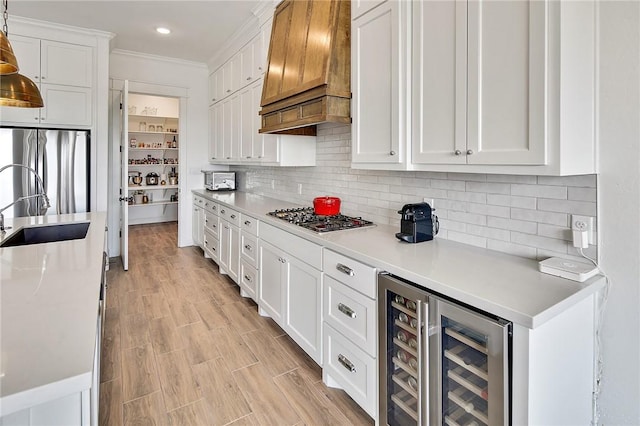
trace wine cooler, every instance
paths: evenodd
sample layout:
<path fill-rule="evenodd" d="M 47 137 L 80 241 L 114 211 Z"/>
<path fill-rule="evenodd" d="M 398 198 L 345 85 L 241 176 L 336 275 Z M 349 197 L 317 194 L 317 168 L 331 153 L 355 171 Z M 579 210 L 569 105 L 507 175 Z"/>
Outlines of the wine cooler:
<path fill-rule="evenodd" d="M 510 421 L 509 410 L 509 360 L 511 323 L 497 318 L 493 318 L 443 299 L 417 286 L 383 272 L 378 278 L 379 325 L 380 335 L 379 345 L 380 423 L 390 425 L 415 425 L 482 426 L 508 425 Z"/>

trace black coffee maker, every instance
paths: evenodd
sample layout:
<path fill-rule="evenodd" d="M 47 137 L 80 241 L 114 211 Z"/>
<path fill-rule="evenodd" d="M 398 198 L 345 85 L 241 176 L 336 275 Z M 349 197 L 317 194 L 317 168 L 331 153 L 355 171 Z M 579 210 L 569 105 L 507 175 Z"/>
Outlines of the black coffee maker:
<path fill-rule="evenodd" d="M 438 219 L 433 210 L 428 203 L 405 204 L 398 213 L 402 215 L 401 222 L 401 232 L 396 234 L 397 238 L 406 242 L 415 243 L 432 240 L 439 230 L 439 224 Z"/>

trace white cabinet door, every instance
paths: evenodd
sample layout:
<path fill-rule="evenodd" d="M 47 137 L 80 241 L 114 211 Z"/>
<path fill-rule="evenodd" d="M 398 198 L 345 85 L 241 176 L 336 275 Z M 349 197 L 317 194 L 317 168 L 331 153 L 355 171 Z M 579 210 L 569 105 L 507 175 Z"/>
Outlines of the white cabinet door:
<path fill-rule="evenodd" d="M 389 0 L 351 0 L 351 18 L 354 19 L 367 12 L 382 3 Z"/>
<path fill-rule="evenodd" d="M 15 55 L 18 61 L 19 73 L 27 77 L 36 83 L 40 83 L 40 40 L 36 38 L 26 37 L 23 36 L 10 34 L 9 39 Z"/>
<path fill-rule="evenodd" d="M 413 73 L 412 106 L 412 155 L 411 162 L 415 164 L 429 163 L 466 164 L 466 107 L 467 45 L 466 29 L 467 25 L 467 2 L 437 2 L 423 1 L 413 3 L 413 26 L 414 30 L 412 64 Z"/>
<path fill-rule="evenodd" d="M 215 89 L 213 102 L 218 102 L 222 100 L 226 95 L 224 88 L 224 67 L 220 67 L 214 72 L 213 77 Z"/>
<path fill-rule="evenodd" d="M 242 48 L 239 54 L 240 55 L 239 60 L 241 68 L 241 73 L 239 79 L 240 86 L 243 87 L 249 84 L 253 81 L 254 77 L 254 42 L 252 39 L 249 43 Z"/>
<path fill-rule="evenodd" d="M 228 122 L 231 126 L 230 141 L 230 159 L 240 159 L 241 141 L 242 117 L 240 93 L 238 93 L 233 95 L 230 102 L 231 116 Z"/>
<path fill-rule="evenodd" d="M 203 209 L 195 204 L 192 207 L 192 238 L 195 245 L 202 247 L 203 239 L 203 222 L 202 224 Z"/>
<path fill-rule="evenodd" d="M 216 73 L 214 72 L 209 75 L 208 82 L 208 89 L 209 100 L 208 100 L 210 105 L 216 102 L 217 86 L 217 82 Z"/>
<path fill-rule="evenodd" d="M 253 80 L 259 79 L 263 75 L 266 61 L 266 53 L 263 49 L 263 41 L 262 30 L 252 41 L 253 49 L 252 47 L 253 58 L 252 63 L 253 67 L 252 74 Z M 268 50 L 268 44 L 267 47 Z"/>
<path fill-rule="evenodd" d="M 548 2 L 536 1 L 509 1 L 505 2 L 480 0 L 468 3 L 468 147 L 467 164 L 544 164 L 546 159 L 545 149 L 546 57 L 548 48 L 546 35 Z"/>
<path fill-rule="evenodd" d="M 285 330 L 296 343 L 318 364 L 322 366 L 322 272 L 298 260 L 292 256 L 288 256 L 288 273 L 285 284 L 286 299 Z"/>
<path fill-rule="evenodd" d="M 252 86 L 248 86 L 240 90 L 240 106 L 241 112 L 240 141 L 240 159 L 252 160 L 254 156 L 253 150 L 254 146 L 254 139 L 259 138 L 255 126 L 256 119 L 255 121 L 253 114 L 257 114 L 256 108 L 253 102 L 253 95 Z"/>
<path fill-rule="evenodd" d="M 93 61 L 93 50 L 91 47 L 53 41 L 47 40 L 41 40 L 41 82 L 44 83 L 88 87 L 92 87 Z"/>
<path fill-rule="evenodd" d="M 220 220 L 219 224 L 220 228 L 219 233 L 219 252 L 218 263 L 220 271 L 226 274 L 229 274 L 230 265 L 229 264 L 230 260 L 231 246 L 231 226 L 227 221 Z"/>
<path fill-rule="evenodd" d="M 220 154 L 218 154 L 218 128 L 221 124 L 218 123 L 218 110 L 222 111 L 222 104 L 218 103 L 209 107 L 209 161 L 213 161 L 217 160 Z"/>
<path fill-rule="evenodd" d="M 398 164 L 402 162 L 406 133 L 404 118 L 406 113 L 404 103 L 406 99 L 402 89 L 406 76 L 405 53 L 403 47 L 406 27 L 399 24 L 406 7 L 405 2 L 388 1 L 378 7 L 352 21 L 352 112 L 353 118 L 352 163 L 377 163 Z"/>
<path fill-rule="evenodd" d="M 217 124 L 223 123 L 220 127 L 222 132 L 222 138 L 220 139 L 222 142 L 222 154 L 221 158 L 227 160 L 232 159 L 232 151 L 231 147 L 232 143 L 232 132 L 233 124 L 231 120 L 232 112 L 231 99 L 227 97 L 222 103 L 222 113 L 221 115 L 222 121 Z"/>
<path fill-rule="evenodd" d="M 222 66 L 223 72 L 223 91 L 222 89 L 223 98 L 230 95 L 232 92 L 232 76 L 234 72 L 233 65 L 233 61 L 229 60 Z"/>
<path fill-rule="evenodd" d="M 3 124 L 9 122 L 24 123 L 28 125 L 38 124 L 40 121 L 40 114 L 41 108 L 22 108 L 1 106 L 0 109 L 0 117 Z"/>
<path fill-rule="evenodd" d="M 220 160 L 224 158 L 224 130 L 225 126 L 224 117 L 224 107 L 223 103 L 218 103 L 213 106 L 214 125 L 213 136 L 213 151 L 211 157 Z"/>
<path fill-rule="evenodd" d="M 92 124 L 92 89 L 83 87 L 67 86 L 48 84 L 41 84 L 41 93 L 44 105 L 40 113 L 40 120 L 41 124 L 72 125 L 88 126 Z"/>
<path fill-rule="evenodd" d="M 231 279 L 237 283 L 239 282 L 240 260 L 240 231 L 238 227 L 225 223 L 223 226 L 228 226 L 229 228 L 228 232 L 229 238 L 228 240 L 229 244 L 228 274 Z"/>
<path fill-rule="evenodd" d="M 283 283 L 286 276 L 288 275 L 286 257 L 285 253 L 268 243 L 261 240 L 259 243 L 259 264 L 258 271 L 260 276 L 258 290 L 258 303 L 261 315 L 269 315 L 278 325 L 283 326 L 284 316 L 284 294 Z"/>
<path fill-rule="evenodd" d="M 261 27 L 260 38 L 260 44 L 261 48 L 260 55 L 260 60 L 256 62 L 258 66 L 259 75 L 263 75 L 265 73 L 267 66 L 268 53 L 269 51 L 271 34 L 272 26 L 272 19 L 270 19 Z"/>

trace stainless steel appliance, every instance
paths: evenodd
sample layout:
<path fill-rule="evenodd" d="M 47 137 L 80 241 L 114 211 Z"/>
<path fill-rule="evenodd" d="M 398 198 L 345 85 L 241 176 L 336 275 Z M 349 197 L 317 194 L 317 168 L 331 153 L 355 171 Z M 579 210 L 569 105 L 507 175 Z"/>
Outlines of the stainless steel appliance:
<path fill-rule="evenodd" d="M 427 203 L 418 203 L 416 204 L 406 204 L 398 213 L 402 215 L 401 222 L 401 232 L 396 234 L 397 238 L 406 242 L 415 243 L 432 240 L 439 231 L 439 222 L 437 217 L 434 213 L 435 210 Z"/>
<path fill-rule="evenodd" d="M 221 191 L 236 190 L 236 172 L 221 172 L 206 170 L 202 170 L 204 177 L 204 186 L 206 190 L 215 191 Z"/>
<path fill-rule="evenodd" d="M 267 214 L 276 217 L 318 233 L 323 233 L 332 231 L 359 228 L 370 226 L 374 226 L 373 222 L 365 220 L 360 217 L 351 217 L 340 214 L 331 216 L 316 215 L 313 207 L 305 207 L 301 208 L 296 208 L 276 210 Z"/>
<path fill-rule="evenodd" d="M 49 215 L 90 211 L 90 196 L 89 189 L 90 178 L 89 170 L 90 136 L 88 131 L 52 129 L 0 127 L 0 166 L 12 163 L 25 165 L 35 169 L 44 182 L 44 188 L 50 200 L 51 206 L 45 214 Z M 38 190 L 35 176 L 18 167 L 0 174 L 0 205 L 5 205 L 20 197 L 36 194 Z M 5 217 L 18 217 L 39 215 L 41 197 L 35 197 L 21 203 L 17 203 L 5 212 Z"/>
<path fill-rule="evenodd" d="M 510 373 L 511 323 L 448 301 L 415 285 L 383 272 L 378 277 L 379 329 L 379 422 L 385 425 L 485 425 L 490 426 L 510 424 Z"/>

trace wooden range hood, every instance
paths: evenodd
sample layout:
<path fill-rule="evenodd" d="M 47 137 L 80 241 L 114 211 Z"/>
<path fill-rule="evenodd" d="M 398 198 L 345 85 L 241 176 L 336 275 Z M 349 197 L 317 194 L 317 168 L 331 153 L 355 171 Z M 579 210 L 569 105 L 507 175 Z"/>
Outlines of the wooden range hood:
<path fill-rule="evenodd" d="M 261 133 L 281 133 L 315 135 L 315 124 L 327 122 L 351 123 L 350 112 L 350 0 L 284 0 L 275 9 L 268 56 L 268 66 L 264 80 L 261 104 Z"/>

